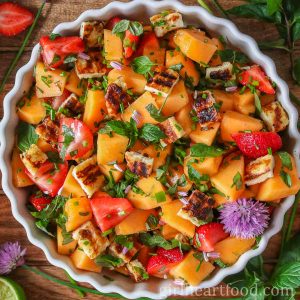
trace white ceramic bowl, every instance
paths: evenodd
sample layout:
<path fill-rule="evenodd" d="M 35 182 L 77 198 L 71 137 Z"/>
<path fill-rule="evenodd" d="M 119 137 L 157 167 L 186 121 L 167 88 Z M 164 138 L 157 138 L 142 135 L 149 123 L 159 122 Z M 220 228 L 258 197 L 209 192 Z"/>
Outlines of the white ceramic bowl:
<path fill-rule="evenodd" d="M 162 299 L 174 293 L 181 295 L 188 295 L 199 289 L 216 286 L 228 275 L 242 271 L 249 259 L 262 253 L 266 247 L 269 239 L 281 229 L 285 212 L 290 208 L 294 200 L 293 196 L 286 198 L 275 211 L 273 219 L 269 227 L 263 235 L 258 248 L 247 252 L 240 257 L 236 264 L 228 268 L 219 270 L 196 287 L 176 288 L 171 280 L 160 280 L 152 279 L 144 283 L 135 284 L 129 279 L 117 274 L 109 274 L 116 280 L 112 282 L 108 281 L 100 275 L 78 270 L 72 264 L 69 258 L 58 254 L 55 242 L 49 238 L 36 228 L 33 219 L 26 208 L 27 195 L 26 191 L 14 187 L 12 183 L 12 175 L 10 163 L 11 155 L 14 143 L 15 130 L 18 120 L 15 110 L 16 103 L 31 86 L 34 66 L 39 56 L 39 44 L 33 49 L 30 61 L 17 72 L 14 86 L 4 99 L 4 114 L 0 130 L 1 143 L 0 154 L 0 162 L 2 173 L 2 187 L 11 202 L 13 215 L 24 227 L 30 242 L 43 250 L 49 262 L 54 265 L 64 269 L 77 281 L 89 283 L 101 292 L 116 292 L 128 298 L 147 297 L 154 299 Z M 129 18 L 145 20 L 150 16 L 165 9 L 175 9 L 182 13 L 187 24 L 197 24 L 224 36 L 235 46 L 248 55 L 252 61 L 262 66 L 266 72 L 276 83 L 278 87 L 278 97 L 289 115 L 290 125 L 287 131 L 285 147 L 296 156 L 299 171 L 300 136 L 296 126 L 298 114 L 289 99 L 287 84 L 277 75 L 274 63 L 271 59 L 260 52 L 255 41 L 250 37 L 241 33 L 232 22 L 211 15 L 203 9 L 197 6 L 186 6 L 174 0 L 154 1 L 137 0 L 127 3 L 113 2 L 101 9 L 88 10 L 81 14 L 79 18 L 73 22 L 59 24 L 53 31 L 64 35 L 78 34 L 81 22 L 86 20 L 99 19 L 107 20 L 116 15 L 123 15 Z"/>

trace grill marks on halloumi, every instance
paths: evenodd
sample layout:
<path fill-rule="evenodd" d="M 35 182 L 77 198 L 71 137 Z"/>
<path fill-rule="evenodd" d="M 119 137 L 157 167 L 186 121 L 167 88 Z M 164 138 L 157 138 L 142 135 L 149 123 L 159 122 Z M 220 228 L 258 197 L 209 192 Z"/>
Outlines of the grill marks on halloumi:
<path fill-rule="evenodd" d="M 134 260 L 133 260 L 127 264 L 126 263 L 126 267 L 128 271 L 131 278 L 136 282 L 140 282 L 147 279 L 149 277 L 144 267 L 140 261 L 136 259 Z"/>
<path fill-rule="evenodd" d="M 151 158 L 145 156 L 137 152 L 129 151 L 128 150 L 125 154 L 125 159 L 126 159 L 129 170 L 139 176 L 146 177 L 150 176 L 152 172 L 153 164 L 154 160 Z"/>
<path fill-rule="evenodd" d="M 36 128 L 35 130 L 36 132 L 39 136 L 41 138 L 51 145 L 53 148 L 57 149 L 58 142 L 59 128 L 59 123 L 55 120 L 51 120 L 51 119 L 48 115 Z"/>
<path fill-rule="evenodd" d="M 100 21 L 86 21 L 81 23 L 80 34 L 80 36 L 84 41 L 89 48 L 96 48 L 94 47 L 100 48 L 103 37 L 104 22 Z"/>
<path fill-rule="evenodd" d="M 114 242 L 110 245 L 109 250 L 109 252 L 114 256 L 122 259 L 123 262 L 122 265 L 126 264 L 124 263 L 129 263 L 132 258 L 136 255 L 139 249 L 140 248 L 136 246 L 138 245 L 134 245 L 133 248 L 129 249 L 123 248 L 125 247 L 115 242 Z"/>
<path fill-rule="evenodd" d="M 206 69 L 206 77 L 207 79 L 218 80 L 227 81 L 232 79 L 232 73 L 233 65 L 229 62 L 225 62 L 220 66 L 214 67 L 210 67 Z"/>
<path fill-rule="evenodd" d="M 268 155 L 263 156 L 256 159 L 247 164 L 245 168 L 245 184 L 249 186 L 250 185 L 252 185 L 260 183 L 274 176 L 273 172 L 275 164 L 274 158 L 273 156 L 268 154 Z"/>
<path fill-rule="evenodd" d="M 148 82 L 145 87 L 145 90 L 155 94 L 166 98 L 171 92 L 173 88 L 177 83 L 179 79 L 179 74 L 171 69 L 168 69 L 164 67 L 160 66 L 157 66 L 153 71 L 153 76 L 148 79 Z"/>
<path fill-rule="evenodd" d="M 82 114 L 84 111 L 84 105 L 80 102 L 78 97 L 76 94 L 72 93 L 61 105 L 59 108 L 62 111 L 63 115 L 65 110 L 67 115 L 76 116 Z"/>
<path fill-rule="evenodd" d="M 203 127 L 208 127 L 213 123 L 217 122 L 221 120 L 221 116 L 219 112 L 217 110 L 215 106 L 216 102 L 211 92 L 209 91 L 205 91 L 201 92 L 198 92 L 196 98 L 195 96 L 193 107 L 195 111 L 198 118 L 199 124 Z"/>
<path fill-rule="evenodd" d="M 123 105 L 124 108 L 128 107 L 131 101 L 131 98 L 129 94 L 125 91 L 120 86 L 115 83 L 113 83 L 108 86 L 107 91 L 105 97 L 106 103 L 106 107 L 110 116 L 115 116 L 119 113 L 120 109 L 120 105 Z"/>
<path fill-rule="evenodd" d="M 77 181 L 80 185 L 86 194 L 90 197 L 98 190 L 100 189 L 104 182 L 104 177 L 101 173 L 100 169 L 97 163 L 97 160 L 96 155 L 84 161 L 79 164 L 73 169 L 72 174 Z"/>
<path fill-rule="evenodd" d="M 167 137 L 165 140 L 168 143 L 173 143 L 177 140 L 184 136 L 185 132 L 181 126 L 176 120 L 174 117 L 171 117 L 159 124 L 160 127 L 163 131 Z"/>
<path fill-rule="evenodd" d="M 204 223 L 210 222 L 213 215 L 213 211 L 212 210 L 214 206 L 215 202 L 214 199 L 201 192 L 198 190 L 194 190 L 188 199 L 188 203 L 181 208 L 178 213 L 178 217 L 179 216 L 192 222 L 194 225 L 199 226 Z"/>

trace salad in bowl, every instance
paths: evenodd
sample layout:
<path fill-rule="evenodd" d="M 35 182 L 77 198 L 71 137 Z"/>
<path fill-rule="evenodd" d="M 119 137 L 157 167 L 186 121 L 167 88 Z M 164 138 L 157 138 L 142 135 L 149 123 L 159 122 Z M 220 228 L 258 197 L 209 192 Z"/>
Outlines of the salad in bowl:
<path fill-rule="evenodd" d="M 251 62 L 249 58 L 237 49 L 231 48 L 224 37 L 185 23 L 179 11 L 163 10 L 144 22 L 115 16 L 108 20 L 94 20 L 82 22 L 78 35 L 66 36 L 51 34 L 40 39 L 40 56 L 34 69 L 32 89 L 17 103 L 16 110 L 20 121 L 16 131 L 16 140 L 11 163 L 14 186 L 29 190 L 28 207 L 37 227 L 56 240 L 58 254 L 69 256 L 75 267 L 85 271 L 99 273 L 104 269 L 110 269 L 129 277 L 137 284 L 156 276 L 162 280 L 172 278 L 179 284 L 197 286 L 219 268 L 226 268 L 234 264 L 242 254 L 258 245 L 260 237 L 268 227 L 274 210 L 284 198 L 296 194 L 300 187 L 294 155 L 282 150 L 282 136 L 289 124 L 288 114 L 277 99 L 276 84 L 267 76 L 262 67 Z"/>

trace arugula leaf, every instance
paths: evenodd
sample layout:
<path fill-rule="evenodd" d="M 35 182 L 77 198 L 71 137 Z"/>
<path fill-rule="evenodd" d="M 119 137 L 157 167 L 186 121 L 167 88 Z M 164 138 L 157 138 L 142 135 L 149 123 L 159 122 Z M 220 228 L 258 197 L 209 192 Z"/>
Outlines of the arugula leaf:
<path fill-rule="evenodd" d="M 153 66 L 157 65 L 150 60 L 148 56 L 139 56 L 141 57 L 136 57 L 132 62 L 131 64 L 133 68 L 134 72 L 144 75 L 145 77 L 152 76 L 152 71 L 151 71 Z"/>
<path fill-rule="evenodd" d="M 95 260 L 96 264 L 98 264 L 104 267 L 112 268 L 120 266 L 123 262 L 124 261 L 120 258 L 113 256 L 109 254 L 103 254 L 105 255 L 101 255 L 97 256 Z"/>
<path fill-rule="evenodd" d="M 214 146 L 209 146 L 205 144 L 201 143 L 196 143 L 198 144 L 194 144 L 191 148 L 191 157 L 199 157 L 203 158 L 210 157 L 218 157 L 222 155 L 225 151 L 222 149 L 218 147 Z"/>
<path fill-rule="evenodd" d="M 162 130 L 157 126 L 152 124 L 146 123 L 148 124 L 142 125 L 144 126 L 140 129 L 139 136 L 142 140 L 143 139 L 148 142 L 153 143 L 159 143 L 161 138 L 162 139 L 166 137 L 166 136 Z"/>
<path fill-rule="evenodd" d="M 292 262 L 282 266 L 276 270 L 273 276 L 272 283 L 273 287 L 280 289 L 289 288 L 298 288 L 300 285 L 300 275 L 299 277 L 300 269 L 300 262 Z"/>
<path fill-rule="evenodd" d="M 162 122 L 169 118 L 167 117 L 162 115 L 160 111 L 151 103 L 147 105 L 146 108 L 152 118 L 159 122 Z"/>
<path fill-rule="evenodd" d="M 223 62 L 227 62 L 243 64 L 244 64 L 250 61 L 249 60 L 247 56 L 243 53 L 235 50 L 230 49 L 227 49 L 223 50 L 218 50 L 217 52 Z"/>
<path fill-rule="evenodd" d="M 31 125 L 25 122 L 21 121 L 18 125 L 17 130 L 17 145 L 20 151 L 23 152 L 27 151 L 30 147 L 32 144 L 36 144 L 39 136 L 38 135 L 35 131 L 35 128 Z"/>

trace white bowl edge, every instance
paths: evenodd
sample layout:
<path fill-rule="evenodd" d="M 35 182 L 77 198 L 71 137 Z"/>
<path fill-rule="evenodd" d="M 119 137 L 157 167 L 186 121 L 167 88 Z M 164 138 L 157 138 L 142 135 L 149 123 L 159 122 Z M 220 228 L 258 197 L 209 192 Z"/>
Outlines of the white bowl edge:
<path fill-rule="evenodd" d="M 276 209 L 270 226 L 263 235 L 258 248 L 247 252 L 240 257 L 237 263 L 227 269 L 221 269 L 208 279 L 202 282 L 199 286 L 180 289 L 173 285 L 171 280 L 166 281 L 152 280 L 146 283 L 136 284 L 132 283 L 127 279 L 119 275 L 114 275 L 115 282 L 108 282 L 100 275 L 75 269 L 69 259 L 58 254 L 53 243 L 35 227 L 32 219 L 25 206 L 25 192 L 13 187 L 10 166 L 10 157 L 14 142 L 14 133 L 17 122 L 17 118 L 14 112 L 16 102 L 29 87 L 29 83 L 33 68 L 38 57 L 39 45 L 35 45 L 30 60 L 27 64 L 18 70 L 14 87 L 6 96 L 3 103 L 4 109 L 4 115 L 0 127 L 0 163 L 2 174 L 2 188 L 10 200 L 13 214 L 17 221 L 22 224 L 31 243 L 42 249 L 50 263 L 65 270 L 76 280 L 80 282 L 88 282 L 102 293 L 118 293 L 125 297 L 132 299 L 140 297 L 148 297 L 152 299 L 163 299 L 174 293 L 178 295 L 188 295 L 200 289 L 216 286 L 227 276 L 241 271 L 250 259 L 262 253 L 266 247 L 269 239 L 281 229 L 285 212 L 291 207 L 294 201 L 294 196 L 290 196 L 281 203 L 280 207 Z M 66 34 L 79 29 L 80 23 L 85 20 L 101 18 L 108 19 L 114 15 L 134 16 L 135 11 L 148 14 L 167 8 L 172 8 L 181 12 L 186 19 L 196 20 L 212 30 L 227 37 L 231 43 L 239 48 L 249 56 L 251 60 L 261 65 L 272 79 L 278 85 L 278 97 L 289 115 L 290 123 L 287 135 L 294 144 L 291 148 L 296 159 L 298 171 L 300 171 L 299 153 L 300 149 L 300 136 L 296 126 L 298 117 L 298 113 L 289 100 L 288 86 L 277 74 L 274 62 L 268 57 L 260 52 L 254 39 L 240 32 L 232 22 L 211 15 L 201 7 L 195 6 L 187 6 L 177 1 L 172 0 L 154 1 L 135 0 L 130 2 L 112 2 L 103 8 L 85 11 L 74 22 L 60 23 L 52 32 Z M 17 202 L 22 198 L 22 206 Z"/>

